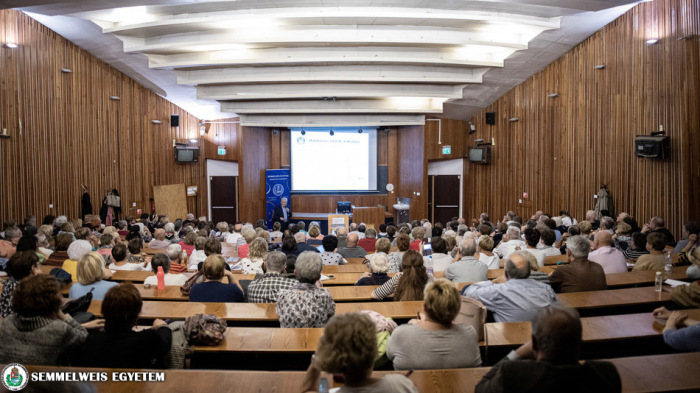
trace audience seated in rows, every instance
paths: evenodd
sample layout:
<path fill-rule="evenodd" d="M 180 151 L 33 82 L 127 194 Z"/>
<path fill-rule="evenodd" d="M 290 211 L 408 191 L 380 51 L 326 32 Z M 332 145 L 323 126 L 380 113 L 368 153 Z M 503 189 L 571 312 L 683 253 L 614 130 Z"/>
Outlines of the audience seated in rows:
<path fill-rule="evenodd" d="M 198 265 L 203 262 L 206 258 L 206 254 L 204 250 L 205 245 L 207 241 L 207 238 L 203 236 L 199 236 L 195 239 L 194 246 L 195 244 L 195 249 L 192 253 L 188 259 L 188 270 L 197 270 Z"/>
<path fill-rule="evenodd" d="M 0 294 L 0 316 L 4 318 L 8 317 L 12 312 L 12 301 L 13 293 L 18 283 L 22 280 L 30 276 L 35 275 L 40 273 L 39 260 L 35 253 L 28 251 L 15 253 L 8 261 L 5 270 L 9 274 L 9 279 L 2 284 L 2 290 Z"/>
<path fill-rule="evenodd" d="M 665 222 L 663 218 L 658 216 L 655 216 L 650 219 L 649 223 L 644 225 L 641 232 L 650 234 L 653 233 L 661 234 L 664 240 L 665 245 L 674 246 L 676 245 L 675 239 L 673 235 L 665 226 Z"/>
<path fill-rule="evenodd" d="M 402 262 L 404 254 L 409 250 L 410 246 L 410 237 L 404 233 L 400 233 L 396 239 L 396 246 L 398 250 L 389 254 L 389 273 L 397 273 L 401 271 L 402 267 Z"/>
<path fill-rule="evenodd" d="M 567 243 L 567 255 L 568 265 L 560 265 L 550 276 L 550 283 L 555 292 L 562 293 L 602 290 L 608 289 L 604 270 L 602 266 L 597 263 L 589 261 L 588 257 L 590 249 L 590 244 L 589 240 L 582 236 L 572 236 Z"/>
<path fill-rule="evenodd" d="M 163 268 L 165 285 L 171 285 L 182 286 L 187 281 L 187 277 L 183 274 L 171 273 L 171 262 L 167 255 L 162 253 L 158 253 L 153 256 L 151 263 L 151 267 L 154 274 L 157 274 L 159 266 Z M 148 284 L 149 285 L 156 286 L 158 282 L 156 275 L 145 277 L 144 285 Z"/>
<path fill-rule="evenodd" d="M 150 269 L 149 262 L 139 263 L 128 262 L 127 259 L 128 252 L 127 250 L 127 246 L 123 244 L 117 244 L 111 249 L 112 261 L 108 268 L 111 270 L 140 271 L 149 271 Z"/>
<path fill-rule="evenodd" d="M 258 277 L 250 283 L 247 289 L 247 301 L 251 303 L 276 303 L 279 297 L 279 293 L 284 290 L 290 289 L 294 286 L 299 283 L 296 279 L 284 276 L 287 258 L 284 253 L 278 251 L 274 251 L 267 254 L 267 257 L 263 265 L 265 272 L 262 276 Z"/>
<path fill-rule="evenodd" d="M 639 232 L 634 232 L 631 237 L 632 241 L 629 247 L 625 250 L 623 250 L 623 255 L 628 259 L 636 259 L 643 255 L 649 254 L 649 252 L 646 248 L 647 240 L 646 242 L 647 234 Z"/>
<path fill-rule="evenodd" d="M 453 261 L 451 256 L 447 255 L 447 246 L 446 242 L 443 238 L 439 236 L 435 236 L 430 239 L 430 242 L 432 250 L 432 254 L 429 256 L 424 256 L 424 263 L 426 266 L 428 261 L 432 261 L 433 267 L 433 272 L 440 272 L 444 271 L 451 265 Z"/>
<path fill-rule="evenodd" d="M 242 274 L 262 274 L 263 270 L 262 266 L 268 255 L 268 246 L 266 241 L 262 238 L 256 238 L 248 244 L 248 255 L 240 260 L 241 270 Z"/>
<path fill-rule="evenodd" d="M 307 244 L 307 237 L 306 233 L 297 232 L 294 236 L 296 242 L 298 255 L 304 252 L 310 252 L 321 253 L 316 247 Z"/>
<path fill-rule="evenodd" d="M 371 272 L 364 272 L 355 284 L 356 285 L 381 285 L 387 282 L 390 278 L 387 273 L 389 265 L 389 260 L 387 255 L 383 253 L 373 255 L 369 260 L 368 267 Z M 388 242 L 388 239 L 379 239 L 384 240 Z"/>
<path fill-rule="evenodd" d="M 342 265 L 346 263 L 346 260 L 341 255 L 337 253 L 338 247 L 338 240 L 336 236 L 332 235 L 327 235 L 322 239 L 322 243 L 324 250 L 321 254 L 322 260 L 324 265 Z"/>
<path fill-rule="evenodd" d="M 165 240 L 165 230 L 162 228 L 157 228 L 154 233 L 154 239 L 148 243 L 148 247 L 152 249 L 164 249 L 168 247 L 172 242 Z"/>
<path fill-rule="evenodd" d="M 633 270 L 637 271 L 642 270 L 653 270 L 660 271 L 665 269 L 666 255 L 664 252 L 666 244 L 665 238 L 662 233 L 652 232 L 646 236 L 646 248 L 649 254 L 639 256 L 634 266 Z"/>
<path fill-rule="evenodd" d="M 4 238 L 0 240 L 0 258 L 11 258 L 16 251 L 16 247 L 22 235 L 21 231 L 17 226 L 12 226 L 4 230 Z"/>
<path fill-rule="evenodd" d="M 376 251 L 375 244 L 377 236 L 376 237 L 376 232 L 373 228 L 368 228 L 365 232 L 365 237 L 358 241 L 358 246 L 364 249 L 368 253 L 372 253 Z"/>
<path fill-rule="evenodd" d="M 512 252 L 516 251 L 517 247 L 521 249 L 525 248 L 525 244 L 521 237 L 521 232 L 519 228 L 514 226 L 509 226 L 500 243 L 494 250 L 495 253 L 498 254 L 501 259 L 508 259 L 508 258 Z"/>
<path fill-rule="evenodd" d="M 339 248 L 337 252 L 345 259 L 350 258 L 362 258 L 367 255 L 367 251 L 360 247 L 358 245 L 359 238 L 357 233 L 350 233 L 347 237 L 347 242 L 346 247 Z"/>
<path fill-rule="evenodd" d="M 494 241 L 492 237 L 483 235 L 478 238 L 478 251 L 475 255 L 475 258 L 485 265 L 489 270 L 494 269 L 500 269 L 500 259 L 498 255 L 492 252 L 494 247 Z"/>

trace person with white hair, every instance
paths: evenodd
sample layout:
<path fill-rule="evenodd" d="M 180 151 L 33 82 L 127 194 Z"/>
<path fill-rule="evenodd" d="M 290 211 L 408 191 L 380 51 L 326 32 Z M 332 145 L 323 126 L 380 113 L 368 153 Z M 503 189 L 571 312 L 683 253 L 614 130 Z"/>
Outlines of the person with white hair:
<path fill-rule="evenodd" d="M 70 274 L 73 282 L 78 282 L 77 269 L 78 262 L 83 255 L 93 251 L 93 247 L 89 241 L 85 240 L 76 240 L 69 245 L 67 252 L 69 259 L 64 262 L 61 268 Z M 111 270 L 106 269 L 103 260 L 104 279 L 107 280 L 111 278 L 112 274 Z"/>
<path fill-rule="evenodd" d="M 284 253 L 277 251 L 273 251 L 268 254 L 263 266 L 265 273 L 254 280 L 249 285 L 247 291 L 247 301 L 250 303 L 276 303 L 281 291 L 290 289 L 299 283 L 296 279 L 283 276 L 286 267 L 287 257 Z"/>
<path fill-rule="evenodd" d="M 572 236 L 567 242 L 567 258 L 570 265 L 561 265 L 550 275 L 550 283 L 555 291 L 563 293 L 602 290 L 607 289 L 607 283 L 604 269 L 601 265 L 588 259 L 591 245 L 587 237 L 580 236 Z"/>
<path fill-rule="evenodd" d="M 183 273 L 187 271 L 187 266 L 182 264 L 182 247 L 178 244 L 172 244 L 166 248 L 165 253 L 169 258 L 171 263 L 170 270 L 174 273 Z"/>
<path fill-rule="evenodd" d="M 306 251 L 311 252 L 320 253 L 320 251 L 315 247 L 308 244 L 307 243 L 307 237 L 306 233 L 298 232 L 294 235 L 295 240 L 297 244 L 297 249 L 299 253 L 306 252 Z"/>
<path fill-rule="evenodd" d="M 21 231 L 17 226 L 13 226 L 5 229 L 5 238 L 0 241 L 0 257 L 5 258 L 11 258 L 16 252 L 16 248 L 22 235 Z"/>
<path fill-rule="evenodd" d="M 372 257 L 369 263 L 370 272 L 365 272 L 358 280 L 355 284 L 356 286 L 371 285 L 381 285 L 388 281 L 390 278 L 387 273 L 389 266 L 389 260 L 387 255 L 383 253 L 378 253 Z"/>
<path fill-rule="evenodd" d="M 493 251 L 495 253 L 499 255 L 504 260 L 508 258 L 517 248 L 522 249 L 526 248 L 525 242 L 522 240 L 520 228 L 513 226 L 509 226 L 506 232 L 503 236 L 502 240 L 499 244 Z"/>
<path fill-rule="evenodd" d="M 335 304 L 329 291 L 323 288 L 319 288 L 316 284 L 320 278 L 323 264 L 320 254 L 306 251 L 300 254 L 296 260 L 294 273 L 299 283 L 290 289 L 280 291 L 277 303 L 277 311 L 281 328 L 307 328 L 311 327 L 318 328 L 325 326 L 326 322 L 335 314 Z"/>
<path fill-rule="evenodd" d="M 488 267 L 483 263 L 478 260 L 474 256 L 477 250 L 477 243 L 474 238 L 469 237 L 465 237 L 459 245 L 459 249 L 460 260 L 449 265 L 445 270 L 445 277 L 449 280 L 456 283 L 473 282 L 479 282 L 487 279 Z"/>

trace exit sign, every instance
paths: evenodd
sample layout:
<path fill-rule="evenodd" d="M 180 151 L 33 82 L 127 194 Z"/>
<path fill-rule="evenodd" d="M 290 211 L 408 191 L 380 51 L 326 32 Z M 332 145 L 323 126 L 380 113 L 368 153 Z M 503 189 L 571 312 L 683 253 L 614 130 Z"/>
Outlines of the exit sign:
<path fill-rule="evenodd" d="M 226 150 L 225 146 L 218 146 L 218 155 L 226 155 Z"/>
<path fill-rule="evenodd" d="M 451 145 L 444 145 L 442 148 L 442 153 L 443 155 L 447 155 L 451 154 Z"/>

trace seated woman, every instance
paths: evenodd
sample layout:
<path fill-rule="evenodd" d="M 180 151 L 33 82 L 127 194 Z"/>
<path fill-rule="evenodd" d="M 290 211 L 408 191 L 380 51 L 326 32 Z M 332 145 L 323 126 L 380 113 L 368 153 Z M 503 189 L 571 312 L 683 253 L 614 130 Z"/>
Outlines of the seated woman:
<path fill-rule="evenodd" d="M 653 311 L 653 317 L 660 319 L 666 319 L 666 323 L 662 332 L 665 344 L 677 351 L 690 352 L 700 352 L 700 321 L 689 319 L 688 314 L 682 311 L 668 311 L 665 307 L 661 307 Z"/>
<path fill-rule="evenodd" d="M 159 368 L 163 366 L 163 358 L 170 352 L 172 337 L 172 331 L 162 319 L 155 319 L 150 329 L 136 331 L 132 329 L 137 323 L 143 302 L 138 290 L 130 283 L 122 283 L 110 289 L 105 296 L 101 306 L 101 312 L 105 319 L 105 324 L 103 330 L 90 333 L 84 343 L 69 355 L 72 366 L 116 368 Z"/>
<path fill-rule="evenodd" d="M 616 229 L 616 233 L 613 237 L 614 247 L 621 251 L 627 250 L 632 241 L 630 234 L 631 230 L 631 226 L 624 222 L 619 222 Z"/>
<path fill-rule="evenodd" d="M 203 264 L 204 282 L 193 285 L 190 292 L 189 300 L 193 302 L 239 302 L 244 299 L 244 295 L 235 278 L 231 272 L 225 269 L 226 262 L 222 256 L 217 254 L 208 256 Z M 225 277 L 228 283 L 222 283 Z"/>
<path fill-rule="evenodd" d="M 326 323 L 335 313 L 335 304 L 331 295 L 326 289 L 317 287 L 316 283 L 320 278 L 323 265 L 320 254 L 308 251 L 300 254 L 296 260 L 294 273 L 299 283 L 288 290 L 280 291 L 277 304 L 277 311 L 281 327 L 285 328 L 318 327 L 323 327 Z"/>
<path fill-rule="evenodd" d="M 194 244 L 198 236 L 197 235 L 194 231 L 190 231 L 192 232 L 187 233 L 182 241 L 178 243 L 181 247 L 182 250 L 185 251 L 188 257 L 189 258 L 194 250 L 195 250 L 195 246 Z"/>
<path fill-rule="evenodd" d="M 381 286 L 375 289 L 372 293 L 372 299 L 383 300 L 392 296 L 397 301 L 410 301 L 423 299 L 423 291 L 425 286 L 431 278 L 428 275 L 423 262 L 423 257 L 417 252 L 413 250 L 407 250 L 403 256 L 402 263 L 402 272 L 395 275 L 389 280 Z"/>
<path fill-rule="evenodd" d="M 69 247 L 67 252 L 68 252 L 69 259 L 64 262 L 61 268 L 70 274 L 74 283 L 78 281 L 76 272 L 78 263 L 82 256 L 92 251 L 93 248 L 90 242 L 86 240 L 75 240 Z M 112 272 L 106 269 L 103 263 L 104 275 L 104 279 L 108 279 L 112 277 Z"/>
<path fill-rule="evenodd" d="M 69 297 L 75 299 L 91 292 L 94 300 L 103 300 L 106 293 L 109 289 L 119 284 L 112 281 L 104 281 L 104 268 L 102 255 L 97 252 L 91 252 L 82 256 L 79 261 L 77 266 L 76 273 L 78 282 L 74 283 L 70 288 Z"/>
<path fill-rule="evenodd" d="M 396 244 L 398 251 L 389 254 L 389 273 L 397 273 L 401 271 L 402 260 L 405 253 L 409 250 L 410 246 L 410 238 L 407 234 L 401 233 L 396 240 Z"/>
<path fill-rule="evenodd" d="M 285 255 L 289 256 L 291 255 L 298 256 L 299 252 L 297 247 L 297 243 L 293 235 L 289 235 L 282 238 L 282 243 L 281 252 L 285 253 Z"/>
<path fill-rule="evenodd" d="M 387 275 L 388 267 L 388 256 L 382 253 L 383 254 L 375 254 L 371 259 L 369 266 L 371 273 L 366 271 L 354 285 L 381 285 L 388 281 L 391 278 Z M 388 239 L 384 238 L 382 240 L 388 241 Z"/>
<path fill-rule="evenodd" d="M 109 266 L 109 270 L 141 271 L 147 271 L 151 270 L 148 262 L 142 263 L 136 263 L 128 262 L 127 259 L 128 252 L 127 251 L 127 246 L 123 244 L 116 244 L 111 250 L 111 260 L 113 261 Z"/>
<path fill-rule="evenodd" d="M 241 260 L 240 263 L 242 270 L 242 274 L 264 274 L 262 266 L 267 257 L 268 251 L 268 246 L 266 241 L 262 238 L 256 238 L 249 243 L 248 257 Z"/>
<path fill-rule="evenodd" d="M 116 234 L 108 233 L 103 233 L 99 239 L 100 245 L 97 251 L 99 253 L 102 255 L 107 265 L 112 262 L 111 257 L 111 253 L 112 249 L 115 245 L 115 238 L 119 238 Z"/>
<path fill-rule="evenodd" d="M 665 236 L 663 234 L 656 232 L 652 232 L 647 235 L 647 241 L 646 248 L 649 254 L 639 256 L 633 268 L 633 271 L 648 270 L 654 270 L 659 271 L 664 270 L 665 266 L 666 255 L 664 251 L 666 244 Z"/>
<path fill-rule="evenodd" d="M 647 234 L 640 232 L 636 232 L 632 234 L 632 242 L 626 250 L 623 250 L 623 253 L 626 259 L 636 259 L 641 256 L 646 255 L 650 253 L 646 248 L 647 240 Z"/>
<path fill-rule="evenodd" d="M 64 314 L 60 309 L 63 299 L 59 282 L 54 277 L 44 274 L 39 274 L 28 277 L 20 282 L 16 288 L 12 298 L 13 313 L 5 319 L 0 327 L 0 363 L 15 363 L 34 365 L 51 365 L 55 366 L 64 363 L 63 356 L 71 346 L 82 343 L 88 335 L 87 329 L 101 326 L 103 321 L 92 321 L 81 326 L 68 315 Z"/>
<path fill-rule="evenodd" d="M 394 368 L 398 370 L 463 368 L 481 366 L 481 360 L 477 333 L 471 325 L 452 324 L 461 309 L 461 295 L 452 282 L 444 279 L 440 279 L 428 285 L 425 290 L 423 313 L 419 313 L 419 319 L 414 319 L 394 330 L 389 340 L 387 351 L 388 358 L 393 361 Z"/>
<path fill-rule="evenodd" d="M 198 265 L 203 262 L 206 258 L 206 253 L 205 255 L 204 247 L 207 241 L 207 238 L 203 236 L 198 236 L 194 243 L 195 247 L 195 251 L 193 251 L 191 255 L 188 259 L 188 269 L 193 270 L 198 270 Z"/>
<path fill-rule="evenodd" d="M 12 313 L 12 295 L 16 286 L 19 282 L 27 277 L 40 273 L 39 262 L 37 255 L 30 251 L 22 251 L 14 254 L 7 263 L 6 270 L 10 278 L 2 284 L 2 291 L 0 295 L 0 317 L 5 318 Z"/>
<path fill-rule="evenodd" d="M 377 351 L 377 342 L 375 325 L 367 315 L 356 313 L 349 313 L 335 316 L 328 322 L 319 341 L 317 350 L 308 368 L 301 391 L 317 391 L 321 371 L 343 375 L 344 386 L 339 389 L 338 393 L 356 392 L 373 393 L 418 393 L 417 389 L 408 378 L 400 374 L 387 374 L 381 378 L 371 378 Z"/>
<path fill-rule="evenodd" d="M 46 259 L 46 255 L 43 254 L 38 251 L 38 241 L 36 236 L 32 235 L 25 235 L 20 238 L 17 244 L 16 248 L 16 252 L 30 251 L 35 253 L 39 259 L 39 263 L 41 263 Z"/>
<path fill-rule="evenodd" d="M 322 245 L 322 241 L 324 237 L 321 233 L 320 228 L 312 223 L 312 224 L 309 229 L 307 235 L 307 239 L 306 243 L 310 245 L 315 247 L 321 245 Z"/>
<path fill-rule="evenodd" d="M 44 261 L 43 265 L 49 266 L 62 267 L 65 261 L 69 259 L 68 255 L 67 250 L 73 242 L 73 235 L 68 233 L 64 233 L 56 236 L 55 243 L 55 251 L 49 255 L 49 257 Z"/>
<path fill-rule="evenodd" d="M 545 262 L 545 255 L 541 250 L 537 249 L 537 246 L 540 242 L 540 238 L 541 236 L 539 230 L 534 228 L 526 228 L 523 232 L 524 240 L 525 238 L 526 247 L 521 247 L 532 254 L 536 259 L 538 267 L 543 267 Z"/>
<path fill-rule="evenodd" d="M 341 255 L 336 252 L 338 247 L 338 240 L 336 236 L 332 235 L 329 235 L 324 237 L 321 241 L 325 251 L 321 255 L 322 260 L 324 265 L 342 265 L 346 263 L 346 260 Z"/>
<path fill-rule="evenodd" d="M 127 245 L 129 253 L 127 257 L 127 262 L 136 263 L 145 263 L 146 261 L 145 257 L 142 252 L 143 248 L 143 241 L 140 236 L 135 238 L 128 240 Z"/>
<path fill-rule="evenodd" d="M 494 243 L 493 239 L 489 236 L 481 235 L 478 240 L 478 252 L 474 257 L 486 265 L 488 269 L 500 269 L 500 259 L 498 255 L 492 252 L 494 247 Z"/>
<path fill-rule="evenodd" d="M 158 284 L 157 277 L 158 267 L 162 267 L 164 272 L 164 277 L 165 285 L 180 286 L 184 285 L 188 278 L 183 274 L 176 274 L 170 273 L 170 260 L 167 255 L 162 253 L 154 254 L 151 265 L 154 275 L 146 277 L 143 284 L 156 285 Z"/>

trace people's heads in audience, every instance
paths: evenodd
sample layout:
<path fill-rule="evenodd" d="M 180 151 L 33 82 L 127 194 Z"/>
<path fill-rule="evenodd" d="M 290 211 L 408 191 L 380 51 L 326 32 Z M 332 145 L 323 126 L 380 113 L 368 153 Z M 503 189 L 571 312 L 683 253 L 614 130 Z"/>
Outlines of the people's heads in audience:
<path fill-rule="evenodd" d="M 42 248 L 49 248 L 50 246 L 50 237 L 48 237 L 43 233 L 40 232 L 35 235 L 36 237 L 37 243 L 37 247 Z"/>
<path fill-rule="evenodd" d="M 517 250 L 519 251 L 514 251 L 511 255 L 511 260 L 514 255 L 517 259 L 518 255 L 527 261 L 531 271 L 537 271 L 539 268 L 536 257 L 528 250 Z"/>
<path fill-rule="evenodd" d="M 5 270 L 10 277 L 17 281 L 21 280 L 31 275 L 40 273 L 39 260 L 37 254 L 32 251 L 18 251 L 7 262 Z"/>
<path fill-rule="evenodd" d="M 386 273 L 389 267 L 388 264 L 388 259 L 387 255 L 379 253 L 372 255 L 369 265 L 369 267 L 372 273 Z"/>
<path fill-rule="evenodd" d="M 696 235 L 700 234 L 700 226 L 697 222 L 693 221 L 689 221 L 684 224 L 682 228 L 682 238 L 686 239 L 691 235 Z"/>
<path fill-rule="evenodd" d="M 180 262 L 182 255 L 182 247 L 178 244 L 170 244 L 165 250 L 166 255 L 167 255 L 171 262 L 173 262 L 180 263 Z"/>
<path fill-rule="evenodd" d="M 241 233 L 243 237 L 247 244 L 251 243 L 256 237 L 256 235 L 255 231 L 251 228 L 244 228 Z"/>
<path fill-rule="evenodd" d="M 391 225 L 386 228 L 387 238 L 394 240 L 393 239 L 396 235 L 397 230 L 395 226 Z"/>
<path fill-rule="evenodd" d="M 114 262 L 120 262 L 124 261 L 127 257 L 127 246 L 123 244 L 117 244 L 112 248 L 111 252 L 112 258 Z"/>
<path fill-rule="evenodd" d="M 104 259 L 101 254 L 94 252 L 89 252 L 82 256 L 78 262 L 76 270 L 77 281 L 81 284 L 85 285 L 89 285 L 104 279 Z"/>
<path fill-rule="evenodd" d="M 267 273 L 284 273 L 287 261 L 287 257 L 284 253 L 277 251 L 269 252 L 264 263 L 264 268 Z"/>
<path fill-rule="evenodd" d="M 295 277 L 302 283 L 306 283 L 313 284 L 320 279 L 322 268 L 323 270 L 323 264 L 322 259 L 319 253 L 310 251 L 300 253 L 296 260 L 295 267 Z"/>
<path fill-rule="evenodd" d="M 552 230 L 548 228 L 544 228 L 540 229 L 536 229 L 540 232 L 540 240 L 543 245 L 549 247 L 553 246 L 556 240 L 556 236 L 553 230 Z M 574 227 L 573 225 L 569 228 Z"/>
<path fill-rule="evenodd" d="M 519 227 L 513 226 L 509 226 L 503 238 L 503 241 L 518 240 L 521 238 L 521 233 Z"/>
<path fill-rule="evenodd" d="M 615 223 L 613 219 L 611 217 L 605 216 L 601 218 L 600 223 L 600 229 L 603 230 L 610 230 L 614 227 Z"/>
<path fill-rule="evenodd" d="M 526 243 L 529 247 L 536 248 L 538 243 L 539 243 L 541 235 L 540 236 L 540 231 L 535 228 L 526 228 L 523 234 L 525 238 Z"/>
<path fill-rule="evenodd" d="M 44 217 L 42 221 L 42 226 L 45 225 L 53 226 L 54 222 L 56 219 L 57 218 L 53 215 L 51 215 L 49 214 Z"/>
<path fill-rule="evenodd" d="M 333 252 L 337 249 L 338 243 L 338 239 L 337 237 L 332 235 L 327 235 L 329 236 L 325 236 L 322 240 L 322 245 L 325 251 L 329 252 Z"/>
<path fill-rule="evenodd" d="M 249 254 L 248 258 L 252 260 L 255 259 L 259 259 L 266 260 L 268 253 L 268 245 L 266 241 L 262 238 L 258 237 L 253 240 L 250 244 L 249 249 Z"/>
<path fill-rule="evenodd" d="M 110 233 L 105 233 L 100 236 L 100 247 L 107 247 L 114 246 L 115 236 Z"/>
<path fill-rule="evenodd" d="M 14 291 L 11 302 L 13 312 L 20 316 L 25 318 L 42 317 L 49 319 L 58 319 L 59 309 L 63 302 L 60 283 L 52 276 L 45 274 L 35 274 L 27 277 L 18 283 Z"/>
<path fill-rule="evenodd" d="M 494 241 L 492 237 L 485 235 L 483 235 L 479 237 L 478 242 L 478 247 L 480 251 L 483 251 L 490 252 L 493 250 L 494 246 Z"/>
<path fill-rule="evenodd" d="M 595 236 L 593 244 L 593 249 L 597 249 L 603 247 L 608 247 L 612 245 L 612 235 L 608 232 L 604 231 L 600 231 L 595 234 Z"/>
<path fill-rule="evenodd" d="M 645 250 L 647 241 L 647 234 L 642 232 L 636 232 L 632 234 L 632 242 L 630 245 L 631 248 L 637 250 Z"/>
<path fill-rule="evenodd" d="M 16 246 L 22 236 L 22 232 L 19 228 L 15 226 L 12 226 L 5 229 L 5 236 L 4 240 L 9 242 Z"/>
<path fill-rule="evenodd" d="M 455 237 L 450 236 L 446 236 L 444 239 L 445 243 L 446 251 L 450 253 L 455 249 L 457 245 L 457 241 Z M 450 256 L 454 257 L 454 254 Z"/>
<path fill-rule="evenodd" d="M 184 243 L 188 245 L 192 245 L 193 246 L 198 236 L 194 231 L 191 231 L 184 237 L 183 242 Z"/>
<path fill-rule="evenodd" d="M 365 232 L 365 237 L 369 239 L 376 239 L 377 234 L 375 229 L 371 228 L 367 228 Z"/>
<path fill-rule="evenodd" d="M 360 223 L 357 228 L 357 231 L 361 233 L 365 233 L 367 228 L 366 229 L 366 225 L 364 223 Z"/>
<path fill-rule="evenodd" d="M 585 219 L 585 220 L 591 223 L 595 222 L 596 220 L 596 214 L 594 210 L 589 210 L 586 212 Z"/>
<path fill-rule="evenodd" d="M 320 370 L 335 374 L 342 374 L 347 385 L 359 386 L 368 378 L 372 371 L 377 353 L 376 327 L 368 315 L 360 313 L 337 314 L 329 320 L 324 329 L 324 335 L 320 338 L 313 362 Z"/>
<path fill-rule="evenodd" d="M 618 223 L 616 230 L 616 234 L 620 236 L 628 236 L 632 230 L 631 226 L 623 221 L 623 222 Z"/>
<path fill-rule="evenodd" d="M 102 314 L 105 320 L 105 331 L 113 333 L 126 333 L 131 332 L 137 321 L 142 308 L 142 299 L 138 290 L 133 284 L 126 282 L 113 287 L 108 290 L 102 302 L 101 309 Z M 159 256 L 164 254 L 155 254 Z"/>
<path fill-rule="evenodd" d="M 387 254 L 390 252 L 391 244 L 391 243 L 388 238 L 381 238 L 375 241 L 375 248 L 377 253 L 383 253 Z"/>
<path fill-rule="evenodd" d="M 313 226 L 309 228 L 308 233 L 308 238 L 313 239 L 317 238 L 320 234 L 320 230 L 318 227 L 314 226 Z"/>
<path fill-rule="evenodd" d="M 344 227 L 339 227 L 341 228 L 337 228 L 335 232 L 337 237 L 340 239 L 341 238 L 347 238 L 347 234 L 348 232 L 346 228 Z"/>
<path fill-rule="evenodd" d="M 292 252 L 298 250 L 297 243 L 294 236 L 283 236 L 282 241 L 282 245 L 281 250 L 284 251 Z"/>
<path fill-rule="evenodd" d="M 445 241 L 442 237 L 438 236 L 436 236 L 431 238 L 431 242 L 433 253 L 437 253 L 444 254 L 447 252 L 447 245 Z"/>
<path fill-rule="evenodd" d="M 425 230 L 421 227 L 416 227 L 412 229 L 411 234 L 414 241 L 417 240 L 422 240 L 425 235 Z"/>
<path fill-rule="evenodd" d="M 505 271 L 505 275 L 507 280 L 516 279 L 525 279 L 529 277 L 531 272 L 531 265 L 529 261 L 526 257 L 521 254 L 517 254 L 515 253 L 511 254 L 504 264 Z"/>
<path fill-rule="evenodd" d="M 279 222 L 274 222 L 273 224 L 273 228 L 272 228 L 274 232 L 276 232 L 280 231 L 281 227 L 281 223 Z"/>
<path fill-rule="evenodd" d="M 32 235 L 25 235 L 20 238 L 16 245 L 16 252 L 23 251 L 37 251 L 38 243 L 36 236 Z"/>
<path fill-rule="evenodd" d="M 402 257 L 402 274 L 398 282 L 395 292 L 395 300 L 400 301 L 421 300 L 423 297 L 423 289 L 429 278 L 426 271 L 421 254 L 413 250 L 407 250 Z"/>
<path fill-rule="evenodd" d="M 93 248 L 92 244 L 86 240 L 77 240 L 72 242 L 68 248 L 67 251 L 69 259 L 72 260 L 78 261 L 81 257 L 87 253 L 91 252 Z"/>
<path fill-rule="evenodd" d="M 649 229 L 653 230 L 665 227 L 665 222 L 663 218 L 658 216 L 653 216 L 650 220 L 648 224 Z"/>
<path fill-rule="evenodd" d="M 347 247 L 349 248 L 356 247 L 358 243 L 359 239 L 359 237 L 357 233 L 350 233 L 347 237 Z"/>
<path fill-rule="evenodd" d="M 482 235 L 486 235 L 489 236 L 493 231 L 493 229 L 489 224 L 485 223 L 483 225 L 482 223 L 479 229 L 479 233 Z"/>
<path fill-rule="evenodd" d="M 460 253 L 462 257 L 474 256 L 477 250 L 477 240 L 472 237 L 464 237 L 460 245 Z"/>
<path fill-rule="evenodd" d="M 586 220 L 587 221 L 582 221 L 578 223 L 578 227 L 580 231 L 580 234 L 586 236 L 591 234 L 593 229 L 592 228 L 592 224 L 591 222 Z"/>
<path fill-rule="evenodd" d="M 204 250 L 204 247 L 208 238 L 201 236 L 197 236 L 194 243 L 195 249 L 196 251 L 200 251 Z"/>
<path fill-rule="evenodd" d="M 583 258 L 587 257 L 591 249 L 591 245 L 588 239 L 584 236 L 573 236 L 568 239 L 566 244 L 567 254 L 570 261 L 576 258 Z"/>
<path fill-rule="evenodd" d="M 655 232 L 647 234 L 646 243 L 646 248 L 650 253 L 655 252 L 659 253 L 664 251 L 666 244 L 665 236 L 663 234 Z"/>
<path fill-rule="evenodd" d="M 450 327 L 453 321 L 459 313 L 461 304 L 461 297 L 459 292 L 451 281 L 444 279 L 438 279 L 426 286 L 424 290 L 424 300 L 423 309 L 428 320 L 438 323 L 446 327 Z"/>
<path fill-rule="evenodd" d="M 554 365 L 577 364 L 579 356 L 582 337 L 582 327 L 578 312 L 574 309 L 556 303 L 548 307 L 540 308 L 532 323 L 532 347 L 536 361 L 545 361 Z"/>
<path fill-rule="evenodd" d="M 215 254 L 221 254 L 222 247 L 220 242 L 217 240 L 213 238 L 209 238 L 205 243 L 204 248 L 205 255 L 208 256 Z"/>
<path fill-rule="evenodd" d="M 396 243 L 397 247 L 400 252 L 404 252 L 409 250 L 410 246 L 410 238 L 408 235 L 401 233 L 398 237 Z"/>
<path fill-rule="evenodd" d="M 379 233 L 386 233 L 388 227 L 385 223 L 381 223 L 378 228 L 379 229 Z"/>
<path fill-rule="evenodd" d="M 169 257 L 163 253 L 158 253 L 153 256 L 151 262 L 151 266 L 154 273 L 158 273 L 158 267 L 162 267 L 165 274 L 169 273 L 171 264 Z"/>
<path fill-rule="evenodd" d="M 223 279 L 226 269 L 226 264 L 225 259 L 221 255 L 215 254 L 207 257 L 204 261 L 202 269 L 204 276 L 207 281 L 220 281 Z"/>

